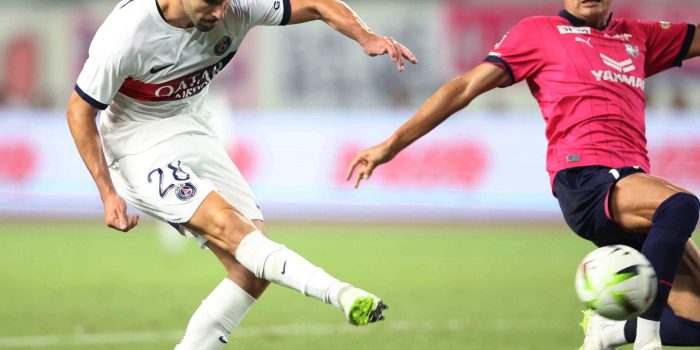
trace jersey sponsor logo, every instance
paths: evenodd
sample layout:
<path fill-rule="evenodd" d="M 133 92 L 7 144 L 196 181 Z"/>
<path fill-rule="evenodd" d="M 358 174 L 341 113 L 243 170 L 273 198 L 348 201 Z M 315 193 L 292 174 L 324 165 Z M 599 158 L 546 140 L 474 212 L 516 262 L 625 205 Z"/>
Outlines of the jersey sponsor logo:
<path fill-rule="evenodd" d="M 563 26 L 557 26 L 558 30 L 559 30 L 560 34 L 585 34 L 590 35 L 591 28 L 589 27 L 585 27 Z"/>
<path fill-rule="evenodd" d="M 181 184 L 176 187 L 175 192 L 177 198 L 183 201 L 189 200 L 190 199 L 196 195 L 197 191 L 196 187 L 192 184 L 192 183 L 188 182 L 187 183 Z"/>
<path fill-rule="evenodd" d="M 119 93 L 137 100 L 147 102 L 161 102 L 174 101 L 190 97 L 200 93 L 208 86 L 211 81 L 223 68 L 232 59 L 236 52 L 234 51 L 225 57 L 220 61 L 210 66 L 176 79 L 162 83 L 145 83 L 134 79 L 130 77 L 126 79 L 120 88 Z"/>
<path fill-rule="evenodd" d="M 214 46 L 214 53 L 218 56 L 220 56 L 226 52 L 231 45 L 232 43 L 232 38 L 229 36 L 223 36 Z"/>
<path fill-rule="evenodd" d="M 624 43 L 626 50 L 627 53 L 631 56 L 635 58 L 638 58 L 640 54 L 638 46 L 634 45 L 630 43 Z"/>
<path fill-rule="evenodd" d="M 619 83 L 623 83 L 628 85 L 634 88 L 638 88 L 644 91 L 645 83 L 644 79 L 637 77 L 620 73 L 613 72 L 608 70 L 591 70 L 591 72 L 597 81 L 603 81 Z"/>
<path fill-rule="evenodd" d="M 149 72 L 152 74 L 155 74 L 165 69 L 174 65 L 175 64 L 169 64 L 165 65 L 157 67 L 152 67 Z"/>
<path fill-rule="evenodd" d="M 636 68 L 631 59 L 629 59 L 619 62 L 600 52 L 600 56 L 604 64 L 614 69 L 618 73 L 607 70 L 591 70 L 591 72 L 597 81 L 606 81 L 626 84 L 634 88 L 639 88 L 644 91 L 645 82 L 642 78 L 630 75 L 624 74 L 635 70 Z"/>
<path fill-rule="evenodd" d="M 628 59 L 620 62 L 616 61 L 608 56 L 604 54 L 600 53 L 603 63 L 616 70 L 616 71 L 626 73 L 635 70 L 636 68 L 633 63 L 632 59 Z"/>
<path fill-rule="evenodd" d="M 575 41 L 577 42 L 581 42 L 586 44 L 591 48 L 593 48 L 593 46 L 590 42 L 592 38 L 590 37 L 586 40 L 582 38 L 577 36 L 576 38 L 575 36 Z"/>

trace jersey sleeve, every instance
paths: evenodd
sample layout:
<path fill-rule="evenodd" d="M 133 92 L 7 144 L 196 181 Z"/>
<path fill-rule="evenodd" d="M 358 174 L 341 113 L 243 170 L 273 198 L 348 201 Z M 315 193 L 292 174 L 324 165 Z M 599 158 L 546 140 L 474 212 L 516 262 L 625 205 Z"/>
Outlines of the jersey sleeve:
<path fill-rule="evenodd" d="M 517 83 L 534 75 L 541 67 L 543 63 L 542 52 L 536 36 L 531 34 L 538 32 L 534 22 L 526 19 L 522 21 L 512 28 L 510 30 L 494 48 L 484 60 L 484 62 L 499 65 L 506 71 L 510 78 L 510 82 L 506 86 Z"/>
<path fill-rule="evenodd" d="M 695 35 L 696 29 L 695 25 L 685 23 L 651 22 L 639 21 L 638 24 L 642 26 L 643 30 L 646 34 L 646 46 L 647 52 L 646 57 L 645 68 L 646 76 L 648 77 L 667 69 L 681 66 L 683 61 L 689 50 Z"/>
<path fill-rule="evenodd" d="M 89 56 L 84 65 L 77 79 L 75 90 L 78 95 L 91 105 L 101 110 L 106 109 L 118 91 L 124 81 L 129 75 L 130 69 L 127 63 L 128 55 L 121 52 L 123 50 L 107 44 L 116 42 L 107 39 L 98 31 L 89 50 Z"/>
<path fill-rule="evenodd" d="M 252 25 L 263 25 L 268 26 L 283 25 L 287 25 L 291 16 L 291 9 L 290 0 L 248 0 L 249 7 Z"/>

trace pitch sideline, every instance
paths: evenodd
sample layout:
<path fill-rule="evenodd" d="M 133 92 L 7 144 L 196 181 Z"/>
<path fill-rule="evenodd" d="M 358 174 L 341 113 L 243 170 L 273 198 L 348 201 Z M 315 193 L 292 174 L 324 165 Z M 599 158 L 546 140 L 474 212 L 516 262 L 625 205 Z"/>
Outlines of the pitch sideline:
<path fill-rule="evenodd" d="M 333 324 L 293 324 L 262 327 L 242 327 L 234 332 L 232 339 L 262 336 L 305 336 L 314 335 L 318 336 L 338 334 L 347 334 L 371 332 L 405 332 L 462 331 L 480 329 L 503 330 L 540 328 L 552 330 L 552 326 L 543 327 L 547 322 L 532 322 L 535 320 L 513 319 L 501 319 L 485 323 L 473 321 L 459 320 L 425 321 L 421 322 L 407 321 L 389 321 L 379 326 L 358 328 L 349 326 L 343 323 Z M 130 332 L 62 335 L 54 335 L 15 337 L 0 337 L 0 348 L 4 349 L 21 348 L 38 348 L 63 345 L 83 346 L 94 345 L 123 344 L 141 344 L 167 340 L 172 340 L 174 344 L 182 335 L 183 331 Z M 571 327 L 562 327 L 562 331 Z"/>

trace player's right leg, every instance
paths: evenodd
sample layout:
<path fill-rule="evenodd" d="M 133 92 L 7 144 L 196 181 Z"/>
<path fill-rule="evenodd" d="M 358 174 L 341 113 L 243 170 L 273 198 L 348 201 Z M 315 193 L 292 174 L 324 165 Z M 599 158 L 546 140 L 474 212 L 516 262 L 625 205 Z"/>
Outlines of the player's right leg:
<path fill-rule="evenodd" d="M 387 306 L 376 296 L 338 280 L 290 249 L 265 237 L 253 224 L 219 193 L 211 192 L 204 200 L 186 225 L 200 234 L 210 242 L 233 256 L 257 277 L 298 291 L 305 295 L 310 296 L 335 306 L 344 313 L 348 322 L 354 325 L 364 325 L 383 319 L 383 311 Z"/>

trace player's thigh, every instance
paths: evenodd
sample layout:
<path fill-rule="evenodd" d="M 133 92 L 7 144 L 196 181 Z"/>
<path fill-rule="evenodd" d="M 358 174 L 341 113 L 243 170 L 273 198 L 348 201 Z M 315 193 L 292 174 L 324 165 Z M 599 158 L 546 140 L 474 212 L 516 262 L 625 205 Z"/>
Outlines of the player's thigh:
<path fill-rule="evenodd" d="M 182 147 L 179 139 L 175 137 L 138 154 L 128 155 L 118 160 L 110 166 L 110 171 L 115 187 L 120 195 L 131 204 L 137 208 L 170 223 L 177 224 L 187 222 L 209 193 L 215 190 L 211 182 L 198 176 L 196 170 L 198 165 L 196 158 L 197 151 Z"/>
<path fill-rule="evenodd" d="M 212 184 L 216 191 L 205 199 L 187 224 L 200 232 L 208 239 L 207 235 L 216 236 L 211 238 L 218 244 L 222 240 L 226 245 L 226 250 L 230 251 L 245 234 L 252 232 L 255 228 L 250 221 L 255 220 L 262 222 L 263 217 L 250 188 L 238 169 L 232 162 L 222 144 L 215 138 L 199 138 L 196 145 L 202 149 L 206 149 L 206 153 L 198 156 L 197 175 Z"/>
<path fill-rule="evenodd" d="M 653 215 L 660 204 L 673 195 L 680 192 L 690 192 L 685 189 L 671 183 L 665 179 L 642 173 L 638 173 L 627 176 L 616 183 L 611 200 L 611 211 L 615 220 L 628 230 L 646 233 L 651 227 Z"/>
<path fill-rule="evenodd" d="M 255 277 L 253 273 L 248 270 L 235 259 L 234 255 L 220 248 L 211 242 L 207 242 L 206 245 L 223 265 L 226 271 L 228 278 L 234 282 L 257 300 L 269 284 L 269 282 Z M 263 221 L 259 220 L 254 220 L 253 223 L 261 233 L 266 234 Z"/>
<path fill-rule="evenodd" d="M 219 193 L 227 200 L 241 213 L 247 218 L 251 220 L 263 220 L 263 215 L 260 209 L 249 185 L 239 170 L 230 158 L 223 146 L 219 143 L 217 139 L 212 139 L 206 157 L 202 157 L 201 161 L 201 165 L 198 169 L 198 175 L 203 178 L 211 182 Z"/>
<path fill-rule="evenodd" d="M 671 307 L 678 316 L 698 322 L 700 322 L 700 251 L 695 243 L 690 239 L 687 244 L 683 260 L 675 278 L 674 283 L 668 302 Z"/>

